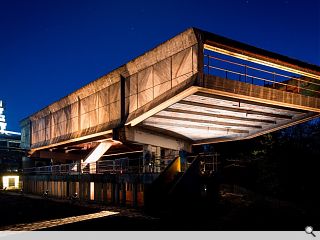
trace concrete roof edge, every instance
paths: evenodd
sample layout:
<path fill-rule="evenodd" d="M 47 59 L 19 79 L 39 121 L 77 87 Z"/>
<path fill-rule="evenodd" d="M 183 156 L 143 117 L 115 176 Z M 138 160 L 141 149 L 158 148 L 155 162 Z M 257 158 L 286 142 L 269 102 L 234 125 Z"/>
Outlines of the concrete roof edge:
<path fill-rule="evenodd" d="M 25 122 L 26 119 L 30 119 L 37 118 L 37 115 L 45 116 L 49 114 L 50 112 L 50 106 L 52 106 L 55 104 L 57 104 L 65 99 L 73 96 L 87 88 L 91 85 L 96 82 L 102 81 L 110 75 L 118 71 L 121 71 L 121 68 L 126 68 L 128 64 L 132 63 L 138 59 L 145 57 L 147 54 L 157 49 L 166 44 L 169 44 L 169 42 L 181 35 L 190 32 L 189 34 L 195 34 L 194 29 L 195 28 L 187 28 L 187 29 L 161 43 L 149 50 L 138 56 L 134 58 L 128 62 L 114 69 L 98 78 L 83 86 L 71 93 L 61 98 L 47 106 L 36 112 L 26 117 L 19 122 L 21 123 Z"/>
<path fill-rule="evenodd" d="M 311 70 L 319 73 L 320 75 L 320 66 L 313 64 L 308 63 L 303 61 L 270 51 L 260 48 L 241 42 L 232 39 L 219 35 L 206 31 L 197 28 L 193 28 L 193 29 L 197 35 L 201 36 L 201 40 L 203 44 L 207 43 L 209 44 L 214 42 L 215 43 L 220 44 L 231 47 L 236 48 L 240 50 L 244 50 L 255 54 L 267 57 L 284 62 Z"/>

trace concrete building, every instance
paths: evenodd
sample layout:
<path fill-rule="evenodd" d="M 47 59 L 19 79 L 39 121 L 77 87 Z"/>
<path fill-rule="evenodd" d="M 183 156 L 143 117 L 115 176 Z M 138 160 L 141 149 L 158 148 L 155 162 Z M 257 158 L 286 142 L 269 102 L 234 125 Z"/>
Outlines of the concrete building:
<path fill-rule="evenodd" d="M 25 169 L 24 183 L 26 191 L 41 193 L 47 188 L 52 196 L 67 197 L 77 192 L 81 199 L 133 205 L 145 205 L 145 189 L 157 188 L 168 194 L 184 182 L 184 178 L 194 175 L 188 173 L 199 167 L 200 158 L 196 156 L 181 158 L 181 153 L 192 153 L 192 146 L 204 144 L 247 139 L 313 119 L 320 116 L 320 67 L 245 44 L 194 28 L 190 28 L 120 67 L 28 117 L 21 122 L 22 132 L 22 146 L 29 149 L 29 166 L 34 165 L 35 160 L 45 159 L 51 165 Z M 200 189 L 189 187 L 190 193 L 195 194 Z M 157 197 L 156 191 L 150 190 Z M 161 184 L 172 187 L 161 187 Z"/>
<path fill-rule="evenodd" d="M 21 134 L 17 132 L 9 131 L 6 130 L 7 125 L 4 112 L 4 104 L 0 99 L 0 179 L 1 177 L 0 185 L 0 189 L 18 189 L 21 185 L 19 176 L 22 168 L 22 159 L 26 152 L 20 148 Z"/>

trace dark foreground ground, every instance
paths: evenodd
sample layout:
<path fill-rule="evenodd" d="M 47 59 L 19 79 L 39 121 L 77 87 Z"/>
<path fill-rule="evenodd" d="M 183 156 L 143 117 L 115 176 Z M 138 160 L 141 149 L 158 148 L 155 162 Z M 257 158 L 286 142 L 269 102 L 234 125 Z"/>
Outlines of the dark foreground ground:
<path fill-rule="evenodd" d="M 318 213 L 311 214 L 304 211 L 289 203 L 281 202 L 276 204 L 265 199 L 255 199 L 254 201 L 246 199 L 242 196 L 231 195 L 227 194 L 222 197 L 218 203 L 206 208 L 201 207 L 192 209 L 186 209 L 178 213 L 172 212 L 165 216 L 152 217 L 148 216 L 141 211 L 131 209 L 119 208 L 90 204 L 82 205 L 59 201 L 55 201 L 39 198 L 32 198 L 20 195 L 16 195 L 0 192 L 0 209 L 1 213 L 0 224 L 0 230 L 2 230 L 7 226 L 16 224 L 36 222 L 53 219 L 58 219 L 62 218 L 99 212 L 103 210 L 119 211 L 120 213 L 116 215 L 110 216 L 47 228 L 42 230 L 76 230 L 81 231 L 100 230 L 104 231 L 113 230 L 213 230 L 211 231 L 221 230 L 304 230 L 306 225 L 319 226 L 320 220 L 317 216 Z"/>

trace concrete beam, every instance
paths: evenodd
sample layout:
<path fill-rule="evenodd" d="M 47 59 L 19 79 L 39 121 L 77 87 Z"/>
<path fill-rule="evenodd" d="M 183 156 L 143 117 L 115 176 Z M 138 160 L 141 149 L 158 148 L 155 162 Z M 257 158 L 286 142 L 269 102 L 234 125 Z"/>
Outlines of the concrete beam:
<path fill-rule="evenodd" d="M 206 124 L 223 126 L 230 127 L 236 127 L 253 128 L 262 128 L 262 126 L 258 125 L 251 125 L 247 124 L 230 122 L 216 121 L 208 120 L 204 120 L 197 118 L 189 118 L 185 117 L 185 118 L 180 117 L 168 116 L 155 115 L 151 117 L 154 119 L 156 119 L 156 118 L 168 120 L 170 122 L 172 122 L 172 120 L 176 120 L 185 122 L 202 123 Z"/>
<path fill-rule="evenodd" d="M 115 144 L 119 144 L 119 142 L 111 140 L 104 140 L 106 141 L 101 141 L 86 157 L 84 160 L 83 164 L 81 164 L 81 170 L 82 170 L 89 164 L 90 169 L 89 169 L 91 174 L 92 173 L 96 172 L 95 164 L 108 150 L 111 146 Z"/>
<path fill-rule="evenodd" d="M 151 131 L 137 126 L 133 128 L 131 127 L 125 127 L 123 132 L 122 133 L 122 141 L 128 141 L 142 144 L 146 144 L 169 149 L 178 150 L 184 150 L 188 152 L 192 152 L 191 146 L 191 142 L 186 141 L 186 140 L 166 135 L 162 133 Z"/>
<path fill-rule="evenodd" d="M 292 114 L 303 113 L 307 113 L 308 111 L 300 109 L 294 109 L 287 107 L 276 105 L 278 106 L 270 106 L 270 104 L 268 104 L 260 102 L 254 102 L 242 99 L 235 99 L 235 98 L 218 95 L 214 95 L 209 93 L 203 92 L 196 92 L 194 95 L 201 97 L 212 98 L 220 99 L 223 100 L 230 101 L 234 102 L 235 100 L 239 105 L 247 104 L 252 105 L 252 104 L 263 107 L 262 108 L 262 109 L 266 107 L 269 108 L 271 107 L 281 111 L 291 112 Z"/>
<path fill-rule="evenodd" d="M 203 130 L 218 131 L 228 133 L 242 133 L 249 134 L 249 130 L 237 129 L 231 129 L 223 127 L 219 128 L 220 127 L 215 127 L 203 126 L 187 124 L 180 124 L 171 122 L 165 123 L 159 123 L 155 121 L 150 121 L 153 119 L 151 118 L 150 118 L 151 120 L 147 120 L 149 121 L 143 124 L 150 126 L 149 125 L 156 127 L 166 128 L 166 127 L 170 126 L 174 128 L 179 128 L 197 130 L 195 129 Z M 163 132 L 166 132 L 166 130 L 163 130 Z"/>
<path fill-rule="evenodd" d="M 188 96 L 189 96 L 197 92 L 197 87 L 190 87 L 185 90 L 169 98 L 165 101 L 161 103 L 160 103 L 151 109 L 146 111 L 139 116 L 134 119 L 125 124 L 128 125 L 134 126 L 138 124 L 148 118 L 164 109 L 181 100 Z"/>
<path fill-rule="evenodd" d="M 288 115 L 281 114 L 277 114 L 260 111 L 250 110 L 238 108 L 229 107 L 214 105 L 202 103 L 188 101 L 182 100 L 178 102 L 181 104 L 195 106 L 221 110 L 233 112 L 243 113 L 250 114 L 265 116 L 283 119 L 292 119 L 292 116 Z"/>
<path fill-rule="evenodd" d="M 241 136 L 230 138 L 225 137 L 221 138 L 215 138 L 202 140 L 198 141 L 194 141 L 193 144 L 194 145 L 210 144 L 224 142 L 242 140 L 249 139 L 263 135 L 272 132 L 279 130 L 302 123 L 309 121 L 318 117 L 320 117 L 320 113 L 316 113 L 310 112 L 291 121 L 286 121 L 283 123 L 275 127 L 269 127 L 261 131 L 256 131 L 255 133 L 244 135 L 246 136 Z"/>
<path fill-rule="evenodd" d="M 87 135 L 82 137 L 72 138 L 68 140 L 59 142 L 58 143 L 50 144 L 40 147 L 30 149 L 30 154 L 32 154 L 37 151 L 41 150 L 48 149 L 56 147 L 62 147 L 75 144 L 79 144 L 84 142 L 93 141 L 104 139 L 111 139 L 112 137 L 112 130 L 107 130 L 109 131 L 104 131 L 93 134 Z"/>
<path fill-rule="evenodd" d="M 239 117 L 230 115 L 218 114 L 204 112 L 187 110 L 177 109 L 172 108 L 168 108 L 163 111 L 168 112 L 169 112 L 185 114 L 193 115 L 196 117 L 201 117 L 203 116 L 217 118 L 222 119 L 226 119 L 242 121 L 247 122 L 263 123 L 270 124 L 276 124 L 276 121 L 263 119 L 259 119 L 246 117 Z"/>

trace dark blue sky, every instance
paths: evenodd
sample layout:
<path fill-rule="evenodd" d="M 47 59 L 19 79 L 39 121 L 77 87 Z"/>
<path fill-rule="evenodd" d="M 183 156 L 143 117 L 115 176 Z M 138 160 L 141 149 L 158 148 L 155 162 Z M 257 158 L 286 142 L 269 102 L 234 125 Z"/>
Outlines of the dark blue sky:
<path fill-rule="evenodd" d="M 287 0 L 270 1 L 238 0 L 186 1 L 135 1 L 99 1 L 43 0 L 39 1 L 31 0 L 0 0 L 0 98 L 6 102 L 7 112 L 8 130 L 20 131 L 19 124 L 20 120 L 117 67 L 173 36 L 192 26 L 196 27 L 262 48 L 315 64 L 320 65 L 320 1 L 314 0 L 303 0 L 299 1 Z"/>

